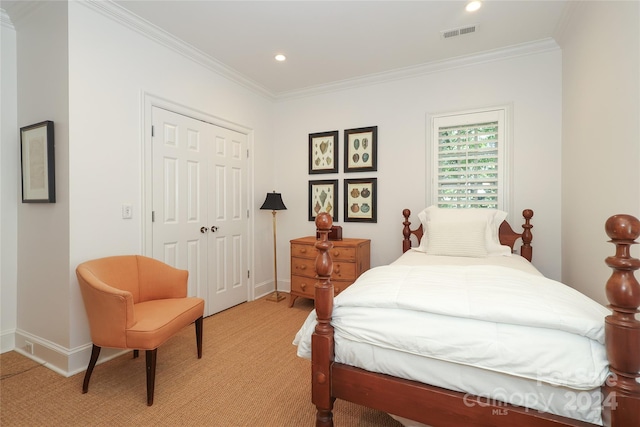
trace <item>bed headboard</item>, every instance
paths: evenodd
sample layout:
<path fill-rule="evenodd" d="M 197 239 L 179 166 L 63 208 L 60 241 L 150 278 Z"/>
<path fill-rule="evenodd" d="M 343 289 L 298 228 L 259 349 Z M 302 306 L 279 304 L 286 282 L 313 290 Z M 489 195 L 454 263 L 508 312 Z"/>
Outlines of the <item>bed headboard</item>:
<path fill-rule="evenodd" d="M 530 220 L 533 216 L 533 210 L 529 209 L 525 209 L 522 214 L 526 222 L 522 226 L 523 230 L 522 233 L 516 233 L 507 221 L 503 221 L 499 229 L 499 239 L 501 244 L 510 247 L 513 253 L 515 243 L 518 239 L 522 239 L 522 245 L 520 249 L 520 255 L 529 261 L 532 261 L 532 249 L 531 245 L 532 237 Z M 409 219 L 411 212 L 408 208 L 402 211 L 404 217 L 403 226 L 403 253 L 407 251 L 411 248 L 411 235 L 416 236 L 419 245 L 424 233 L 422 223 L 417 229 L 411 230 L 411 223 Z"/>

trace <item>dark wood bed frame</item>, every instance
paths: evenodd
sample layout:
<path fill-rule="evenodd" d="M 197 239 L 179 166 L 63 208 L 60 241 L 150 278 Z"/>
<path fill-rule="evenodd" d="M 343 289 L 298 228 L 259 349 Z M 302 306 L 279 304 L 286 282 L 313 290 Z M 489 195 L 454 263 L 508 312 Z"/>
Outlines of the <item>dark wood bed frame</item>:
<path fill-rule="evenodd" d="M 319 253 L 316 260 L 317 281 L 315 291 L 315 305 L 318 323 L 312 336 L 312 402 L 317 407 L 316 426 L 321 427 L 333 426 L 333 403 L 337 398 L 434 426 L 495 426 L 499 427 L 568 426 L 594 426 L 592 424 L 509 404 L 491 403 L 484 399 L 417 382 L 371 372 L 358 368 L 334 362 L 334 339 L 331 321 L 334 294 L 330 278 L 333 266 L 329 251 L 333 245 L 327 237 L 332 225 L 332 218 L 327 214 L 319 214 L 315 221 L 320 236 L 316 246 Z M 606 285 L 606 292 L 612 314 L 605 318 L 605 343 L 612 376 L 602 388 L 604 395 L 603 420 L 604 426 L 623 427 L 640 427 L 640 385 L 635 381 L 640 375 L 640 322 L 636 318 L 640 304 L 640 286 L 633 273 L 640 268 L 640 260 L 630 256 L 630 247 L 640 235 L 640 220 L 628 215 L 614 215 L 606 221 L 605 229 L 616 249 L 616 255 L 606 258 L 606 264 L 614 270 Z M 518 238 L 522 239 L 521 255 L 531 260 L 531 210 L 524 210 L 525 223 L 521 234 L 515 233 L 505 221 L 500 228 L 500 241 L 512 247 Z M 421 226 L 416 230 L 410 230 L 409 209 L 404 209 L 403 251 L 411 247 L 410 237 L 413 233 L 419 240 L 422 236 Z"/>

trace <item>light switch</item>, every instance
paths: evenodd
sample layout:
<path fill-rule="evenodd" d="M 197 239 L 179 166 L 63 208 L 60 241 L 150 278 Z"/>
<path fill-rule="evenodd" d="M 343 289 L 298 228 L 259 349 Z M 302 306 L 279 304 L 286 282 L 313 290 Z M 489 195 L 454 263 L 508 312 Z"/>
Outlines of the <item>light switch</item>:
<path fill-rule="evenodd" d="M 122 218 L 125 219 L 131 219 L 132 217 L 132 212 L 133 208 L 131 204 L 123 204 L 122 207 Z"/>

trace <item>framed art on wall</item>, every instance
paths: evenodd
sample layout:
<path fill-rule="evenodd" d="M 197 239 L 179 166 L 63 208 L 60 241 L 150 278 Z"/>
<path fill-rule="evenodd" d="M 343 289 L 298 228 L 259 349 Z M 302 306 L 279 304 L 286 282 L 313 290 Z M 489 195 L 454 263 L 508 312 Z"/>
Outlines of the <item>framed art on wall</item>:
<path fill-rule="evenodd" d="M 338 131 L 325 132 L 309 134 L 309 174 L 334 173 L 338 173 Z"/>
<path fill-rule="evenodd" d="M 345 199 L 344 208 L 344 222 L 368 222 L 377 223 L 377 178 L 370 178 L 368 179 L 344 179 L 344 195 Z"/>
<path fill-rule="evenodd" d="M 377 126 L 363 128 L 349 129 L 344 131 L 344 143 L 345 149 L 344 172 L 358 172 L 377 171 Z"/>
<path fill-rule="evenodd" d="M 317 180 L 315 181 L 309 181 L 309 221 L 314 221 L 317 216 L 320 212 L 325 212 L 330 214 L 334 221 L 338 220 L 337 214 L 338 210 L 337 209 L 338 199 L 337 195 L 338 187 L 338 180 Z"/>
<path fill-rule="evenodd" d="M 54 150 L 54 125 L 52 121 L 45 121 L 21 128 L 21 153 L 22 203 L 55 203 L 55 173 Z"/>

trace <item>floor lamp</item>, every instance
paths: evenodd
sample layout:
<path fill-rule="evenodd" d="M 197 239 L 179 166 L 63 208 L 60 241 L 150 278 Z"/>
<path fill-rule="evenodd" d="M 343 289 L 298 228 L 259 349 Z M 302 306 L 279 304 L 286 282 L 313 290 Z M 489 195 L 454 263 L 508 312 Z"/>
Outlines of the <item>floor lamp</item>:
<path fill-rule="evenodd" d="M 266 299 L 269 301 L 278 302 L 285 299 L 285 295 L 278 292 L 277 281 L 277 264 L 276 241 L 276 211 L 281 210 L 285 210 L 287 209 L 282 200 L 281 193 L 277 193 L 274 191 L 271 193 L 267 193 L 266 198 L 260 209 L 263 210 L 272 210 L 273 220 L 273 236 L 274 258 L 274 281 L 275 291 Z"/>

